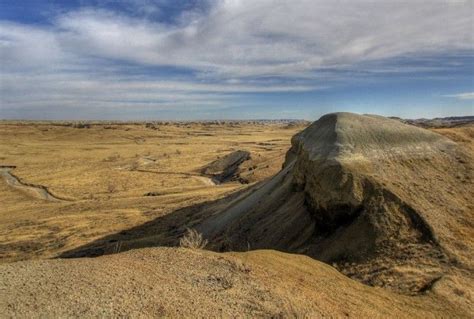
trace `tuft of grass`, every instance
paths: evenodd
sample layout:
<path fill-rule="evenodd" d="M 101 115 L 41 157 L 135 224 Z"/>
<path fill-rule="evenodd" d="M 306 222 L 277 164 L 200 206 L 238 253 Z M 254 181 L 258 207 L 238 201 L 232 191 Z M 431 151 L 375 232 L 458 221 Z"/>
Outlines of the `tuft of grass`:
<path fill-rule="evenodd" d="M 198 232 L 194 229 L 187 228 L 186 234 L 180 239 L 180 247 L 194 249 L 202 249 L 208 244 L 208 240 L 204 239 L 201 233 Z"/>
<path fill-rule="evenodd" d="M 117 254 L 120 253 L 122 247 L 122 243 L 121 241 L 117 241 L 114 246 L 113 249 L 113 254 Z"/>

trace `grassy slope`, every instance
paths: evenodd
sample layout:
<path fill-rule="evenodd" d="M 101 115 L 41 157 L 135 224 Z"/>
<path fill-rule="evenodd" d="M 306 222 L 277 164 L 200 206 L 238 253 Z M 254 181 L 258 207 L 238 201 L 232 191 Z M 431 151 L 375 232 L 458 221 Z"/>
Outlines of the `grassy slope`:
<path fill-rule="evenodd" d="M 221 254 L 205 251 L 169 248 L 149 248 L 91 259 L 40 260 L 1 265 L 0 270 L 2 296 L 0 300 L 0 316 L 7 317 L 14 315 L 28 318 L 77 316 L 86 317 L 155 317 L 160 316 L 183 317 L 305 317 L 414 318 L 468 317 L 466 313 L 432 294 L 416 297 L 401 296 L 379 288 L 368 287 L 347 278 L 331 267 L 306 257 L 270 251 Z"/>

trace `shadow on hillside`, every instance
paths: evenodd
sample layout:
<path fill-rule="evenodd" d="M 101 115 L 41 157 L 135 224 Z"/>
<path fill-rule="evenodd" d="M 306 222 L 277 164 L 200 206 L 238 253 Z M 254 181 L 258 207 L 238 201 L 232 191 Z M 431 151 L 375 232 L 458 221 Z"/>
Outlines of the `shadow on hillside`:
<path fill-rule="evenodd" d="M 246 188 L 214 201 L 209 201 L 193 205 L 179 209 L 138 226 L 115 233 L 101 238 L 87 244 L 65 252 L 58 256 L 60 258 L 69 258 L 96 257 L 107 254 L 111 254 L 126 251 L 131 249 L 160 246 L 175 247 L 179 245 L 179 240 L 186 231 L 187 228 L 193 228 L 202 221 L 216 212 L 222 209 L 231 201 L 249 189 Z"/>

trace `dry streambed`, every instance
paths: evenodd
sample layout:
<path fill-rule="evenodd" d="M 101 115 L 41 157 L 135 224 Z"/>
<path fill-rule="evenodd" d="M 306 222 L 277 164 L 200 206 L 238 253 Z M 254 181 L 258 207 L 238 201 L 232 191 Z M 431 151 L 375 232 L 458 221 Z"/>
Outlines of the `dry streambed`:
<path fill-rule="evenodd" d="M 51 193 L 48 188 L 42 185 L 38 185 L 25 182 L 11 172 L 17 167 L 15 166 L 0 166 L 0 176 L 4 179 L 7 184 L 12 187 L 22 191 L 32 196 L 32 197 L 48 201 L 58 202 L 67 201 L 67 199 L 61 198 Z M 210 186 L 214 186 L 218 184 L 211 178 L 203 176 L 197 174 L 185 173 L 161 172 L 150 171 L 144 170 L 136 170 L 138 171 L 148 173 L 162 174 L 169 175 L 167 174 L 182 175 L 187 176 L 199 180 L 203 185 Z"/>
<path fill-rule="evenodd" d="M 65 199 L 60 198 L 52 194 L 45 186 L 26 183 L 20 180 L 18 177 L 11 173 L 15 166 L 0 166 L 0 176 L 5 180 L 7 184 L 13 187 L 26 192 L 37 198 L 44 200 L 53 201 L 65 201 Z"/>

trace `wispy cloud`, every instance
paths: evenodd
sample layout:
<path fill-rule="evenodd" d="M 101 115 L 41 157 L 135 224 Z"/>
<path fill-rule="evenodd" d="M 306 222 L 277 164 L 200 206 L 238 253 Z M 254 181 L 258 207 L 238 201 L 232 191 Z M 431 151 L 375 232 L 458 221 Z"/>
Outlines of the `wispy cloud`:
<path fill-rule="evenodd" d="M 216 105 L 228 103 L 238 93 L 303 92 L 329 87 L 332 81 L 341 81 L 366 74 L 424 72 L 436 72 L 448 66 L 434 62 L 424 66 L 382 63 L 393 59 L 409 59 L 441 55 L 446 53 L 467 52 L 472 55 L 474 36 L 472 32 L 472 2 L 468 1 L 391 1 L 325 1 L 303 0 L 293 1 L 273 0 L 245 1 L 233 0 L 207 1 L 207 10 L 184 9 L 173 22 L 147 17 L 159 15 L 163 9 L 164 1 L 128 1 L 128 10 L 120 12 L 92 6 L 60 13 L 50 18 L 49 24 L 31 25 L 9 22 L 0 22 L 1 86 L 2 107 L 20 105 L 44 106 L 53 105 L 125 105 L 129 103 L 153 104 L 170 107 L 197 105 Z M 471 100 L 473 93 L 463 93 L 454 97 Z M 133 76 L 128 73 L 131 68 L 135 70 Z M 103 0 L 102 4 L 115 1 Z"/>
<path fill-rule="evenodd" d="M 417 55 L 471 49 L 474 36 L 469 30 L 472 22 L 471 6 L 467 3 L 451 3 L 444 1 L 433 1 L 429 6 L 423 1 L 402 4 L 393 2 L 341 1 L 338 5 L 325 1 L 245 1 L 217 1 L 210 11 L 204 15 L 195 15 L 189 20 L 180 25 L 171 25 L 137 19 L 101 10 L 83 10 L 62 15 L 56 21 L 58 39 L 65 48 L 82 55 L 92 54 L 106 58 L 116 58 L 144 64 L 181 66 L 224 76 L 246 76 L 293 75 L 329 67 L 342 67 L 356 63 L 391 58 L 406 55 Z"/>
<path fill-rule="evenodd" d="M 474 92 L 464 92 L 466 93 L 461 93 L 449 95 L 442 95 L 445 97 L 454 98 L 462 100 L 474 100 Z"/>

